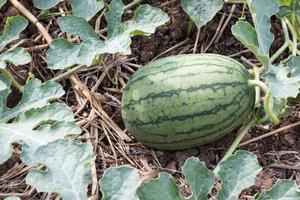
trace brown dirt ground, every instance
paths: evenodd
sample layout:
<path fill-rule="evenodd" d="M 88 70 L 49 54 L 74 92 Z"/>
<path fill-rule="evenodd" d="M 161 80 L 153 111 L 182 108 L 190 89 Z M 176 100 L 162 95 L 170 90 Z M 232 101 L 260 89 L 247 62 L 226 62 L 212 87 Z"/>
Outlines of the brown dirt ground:
<path fill-rule="evenodd" d="M 61 100 L 71 107 L 76 114 L 76 120 L 83 128 L 83 134 L 75 139 L 85 141 L 90 139 L 93 144 L 95 153 L 97 154 L 96 163 L 97 175 L 99 179 L 102 175 L 103 171 L 109 167 L 124 164 L 130 164 L 138 168 L 143 179 L 148 179 L 156 176 L 159 171 L 165 171 L 170 173 L 174 176 L 184 195 L 189 195 L 189 190 L 180 172 L 181 167 L 186 159 L 191 156 L 196 156 L 210 168 L 214 168 L 220 160 L 234 139 L 236 131 L 210 144 L 186 150 L 169 152 L 156 151 L 145 147 L 136 141 L 128 142 L 122 141 L 108 128 L 102 122 L 91 110 L 89 104 L 84 103 L 85 100 L 78 95 L 68 80 L 63 80 L 62 84 L 65 88 L 66 94 Z M 87 69 L 82 69 L 77 75 L 90 89 L 103 78 L 96 90 L 93 96 L 101 102 L 104 109 L 120 128 L 124 129 L 120 112 L 120 102 L 124 84 L 136 69 L 154 59 L 184 53 L 192 53 L 197 33 L 196 29 L 187 37 L 188 16 L 181 10 L 178 0 L 149 0 L 144 2 L 161 8 L 168 13 L 171 18 L 169 23 L 161 27 L 151 37 L 133 37 L 132 56 L 114 56 L 108 55 L 103 58 L 107 69 L 102 66 L 93 66 Z M 279 134 L 254 142 L 241 148 L 255 153 L 258 157 L 260 163 L 263 167 L 263 171 L 259 174 L 255 185 L 242 193 L 240 199 L 251 199 L 255 193 L 271 187 L 278 178 L 284 178 L 296 180 L 300 185 L 300 128 L 289 128 Z M 208 25 L 202 28 L 198 44 L 197 52 L 203 52 L 217 32 L 220 39 L 214 41 L 206 52 L 215 53 L 231 56 L 242 62 L 241 57 L 245 57 L 253 63 L 258 63 L 250 52 L 244 52 L 245 48 L 232 36 L 230 28 L 238 19 L 241 15 L 241 6 L 236 7 L 227 25 L 224 25 L 230 14 L 231 5 L 226 5 Z M 25 184 L 24 179 L 29 168 L 20 162 L 17 154 L 7 162 L 0 166 L 0 193 L 19 193 L 25 199 L 55 199 L 58 195 L 52 194 L 37 193 L 34 188 Z M 15 76 L 17 80 L 24 83 L 29 71 L 45 82 L 59 72 L 44 69 L 46 65 L 44 60 L 46 49 L 32 51 L 33 61 L 22 69 L 10 66 L 10 70 Z M 255 127 L 247 134 L 244 140 L 248 140 L 268 132 L 288 125 L 298 121 L 300 117 L 298 105 L 294 105 L 292 114 L 283 120 L 280 125 L 268 127 Z M 29 25 L 20 37 L 25 40 L 22 46 L 29 47 L 45 44 L 34 25 Z M 61 37 L 61 33 L 57 24 L 57 18 L 51 17 L 41 21 L 48 29 L 53 38 Z M 282 45 L 282 33 L 276 19 L 273 19 L 273 28 L 276 38 L 271 50 L 271 54 Z M 8 3 L 0 12 L 0 29 L 1 31 L 7 16 L 19 13 Z M 9 107 L 15 105 L 21 97 L 15 90 L 8 100 Z M 37 17 L 39 10 L 33 8 L 31 1 L 20 1 Z M 102 18 L 99 29 L 105 29 L 105 23 Z M 125 14 L 125 18 L 131 17 L 133 12 L 129 11 Z M 60 3 L 61 8 L 69 8 L 68 4 Z M 99 14 L 90 22 L 94 25 Z M 90 116 L 92 120 L 87 123 L 86 119 Z M 57 11 L 58 6 L 50 11 Z M 249 20 L 249 14 L 246 10 L 246 15 Z M 224 30 L 220 32 L 223 26 Z"/>

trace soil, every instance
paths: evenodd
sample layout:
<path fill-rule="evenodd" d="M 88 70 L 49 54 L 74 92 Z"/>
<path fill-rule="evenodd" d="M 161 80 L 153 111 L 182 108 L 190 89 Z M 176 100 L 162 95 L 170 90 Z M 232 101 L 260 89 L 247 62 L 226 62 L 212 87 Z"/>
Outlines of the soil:
<path fill-rule="evenodd" d="M 132 51 L 132 56 L 110 55 L 105 55 L 104 60 L 107 67 L 111 66 L 101 83 L 95 90 L 94 94 L 102 103 L 103 108 L 113 120 L 121 129 L 125 128 L 121 118 L 120 107 L 123 85 L 137 68 L 155 59 L 177 54 L 192 53 L 198 31 L 194 28 L 190 35 L 187 35 L 187 30 L 189 18 L 182 10 L 178 0 L 149 0 L 144 2 L 159 7 L 170 15 L 170 22 L 163 26 L 159 27 L 155 33 L 149 37 L 134 37 L 131 47 Z M 231 144 L 235 137 L 236 131 L 210 144 L 190 149 L 178 151 L 158 151 L 147 148 L 134 140 L 130 142 L 121 141 L 112 131 L 108 130 L 108 134 L 104 134 L 101 118 L 95 117 L 91 123 L 82 123 L 83 133 L 76 139 L 86 141 L 87 135 L 91 136 L 94 150 L 97 155 L 96 161 L 97 177 L 101 177 L 104 170 L 112 166 L 127 164 L 132 165 L 139 169 L 141 177 L 145 180 L 156 176 L 158 172 L 165 171 L 171 173 L 180 187 L 183 195 L 187 196 L 191 192 L 185 183 L 180 170 L 185 160 L 191 156 L 196 156 L 211 169 L 215 167 Z M 293 179 L 300 185 L 300 128 L 289 128 L 279 133 L 244 146 L 240 148 L 256 154 L 263 169 L 257 177 L 255 185 L 247 189 L 241 194 L 240 199 L 251 199 L 255 193 L 268 189 L 280 178 Z M 205 27 L 201 28 L 197 50 L 198 53 L 203 52 L 207 48 L 206 53 L 216 53 L 230 56 L 244 63 L 243 57 L 254 63 L 258 63 L 253 54 L 245 51 L 245 47 L 232 36 L 230 28 L 240 17 L 242 8 L 240 4 L 236 7 L 230 20 L 222 33 L 218 27 L 219 23 L 223 27 L 233 5 L 226 5 Z M 26 165 L 22 164 L 17 154 L 8 161 L 0 166 L 0 193 L 20 193 L 24 199 L 55 199 L 58 195 L 52 194 L 37 193 L 34 188 L 25 184 L 24 178 L 29 169 Z M 10 70 L 19 82 L 24 83 L 29 71 L 45 82 L 54 76 L 59 72 L 46 69 L 45 56 L 46 49 L 31 52 L 34 61 L 21 69 L 10 65 Z M 91 107 L 82 103 L 83 99 L 78 97 L 73 87 L 67 79 L 62 82 L 67 94 L 61 100 L 71 107 L 76 114 L 76 121 L 81 122 L 91 114 Z M 257 126 L 250 131 L 243 140 L 246 141 L 281 127 L 285 127 L 298 121 L 300 117 L 298 105 L 294 103 L 291 115 L 282 120 L 278 126 Z M 87 69 L 83 69 L 75 75 L 91 89 L 105 72 L 102 67 L 96 66 Z M 20 39 L 27 39 L 21 46 L 25 47 L 31 47 L 47 43 L 40 37 L 36 27 L 30 24 L 22 34 Z M 60 37 L 61 33 L 57 24 L 58 18 L 51 17 L 42 20 L 43 25 L 49 28 L 50 35 L 54 38 Z M 272 31 L 275 35 L 276 39 L 271 48 L 271 53 L 275 52 L 282 44 L 282 34 L 280 25 L 276 19 L 272 19 L 273 26 Z M 0 30 L 2 30 L 7 16 L 19 14 L 9 3 L 0 10 Z M 8 99 L 8 103 L 10 107 L 16 104 L 22 96 L 14 90 Z M 41 12 L 34 8 L 31 1 L 20 1 L 36 16 Z M 218 41 L 214 41 L 208 49 L 207 47 L 216 32 L 220 33 Z M 128 18 L 132 16 L 132 11 L 128 11 L 123 17 Z M 96 20 L 100 13 L 90 21 L 92 26 Z M 100 29 L 105 29 L 105 22 L 101 22 Z M 250 21 L 250 15 L 246 9 L 246 16 Z M 70 6 L 65 3 L 60 3 L 59 6 Z M 114 149 L 110 144 L 108 137 L 114 145 Z M 58 11 L 58 6 L 50 10 Z M 287 56 L 283 54 L 279 59 Z M 246 66 L 250 67 L 246 62 Z"/>

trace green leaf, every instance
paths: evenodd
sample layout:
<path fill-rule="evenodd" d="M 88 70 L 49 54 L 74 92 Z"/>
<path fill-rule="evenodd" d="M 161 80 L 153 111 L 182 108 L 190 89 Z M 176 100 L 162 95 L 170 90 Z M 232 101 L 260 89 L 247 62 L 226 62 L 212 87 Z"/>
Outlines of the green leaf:
<path fill-rule="evenodd" d="M 270 32 L 271 25 L 270 21 L 270 17 L 274 15 L 278 12 L 279 8 L 278 2 L 273 0 L 267 0 L 263 1 L 259 0 L 247 0 L 247 3 L 249 7 L 257 34 L 257 38 L 259 46 L 259 53 L 262 55 L 269 55 L 269 50 L 272 43 L 274 39 L 274 35 Z"/>
<path fill-rule="evenodd" d="M 285 2 L 281 2 L 281 4 L 279 8 L 279 12 L 276 15 L 281 18 L 283 18 L 292 14 L 295 14 L 298 18 L 299 22 L 300 20 L 300 2 L 297 0 L 292 0 Z"/>
<path fill-rule="evenodd" d="M 233 35 L 242 43 L 254 53 L 259 61 L 261 61 L 264 66 L 267 67 L 269 63 L 269 53 L 270 47 L 274 39 L 274 35 L 270 31 L 271 25 L 270 21 L 270 17 L 274 15 L 278 12 L 279 8 L 278 2 L 273 0 L 267 0 L 263 1 L 259 0 L 247 0 L 248 5 L 251 13 L 254 24 L 255 29 L 247 22 L 237 22 L 232 28 Z"/>
<path fill-rule="evenodd" d="M 42 84 L 38 79 L 32 79 L 26 84 L 22 90 L 23 95 L 21 101 L 15 107 L 11 108 L 4 107 L 2 112 L 2 116 L 0 120 L 0 122 L 4 123 L 20 114 L 21 113 L 26 111 L 32 108 L 38 108 L 43 107 L 43 106 L 48 104 L 49 100 L 56 99 L 64 95 L 64 91 L 61 86 L 57 83 L 49 81 Z M 1 97 L 4 99 L 8 96 L 4 96 L 6 97 Z"/>
<path fill-rule="evenodd" d="M 173 180 L 171 175 L 166 173 L 159 173 L 159 177 L 155 179 L 150 180 L 144 184 L 140 187 L 139 187 L 137 192 L 140 199 L 143 200 L 154 200 L 152 199 L 159 200 L 184 200 L 180 197 L 180 193 L 179 188 L 178 188 Z"/>
<path fill-rule="evenodd" d="M 145 4 L 140 6 L 136 11 L 133 19 L 132 20 L 121 23 L 117 29 L 117 32 L 115 32 L 113 37 L 105 41 L 107 53 L 113 53 L 130 54 L 131 52 L 130 48 L 131 40 L 130 36 L 144 35 L 148 36 L 154 33 L 156 28 L 166 23 L 169 19 L 168 15 L 164 12 L 158 8 L 153 7 L 149 5 Z"/>
<path fill-rule="evenodd" d="M 22 48 L 16 48 L 12 50 L 7 52 L 0 56 L 0 62 L 6 63 L 4 62 L 9 62 L 17 66 L 19 65 L 23 65 L 28 63 L 31 62 L 31 57 L 29 53 L 27 52 Z M 5 64 L 3 67 L 0 63 L 0 69 L 4 69 L 5 68 Z"/>
<path fill-rule="evenodd" d="M 98 37 L 97 35 L 90 24 L 83 18 L 82 17 L 70 16 L 66 16 L 62 17 L 59 24 L 62 31 L 71 34 L 76 35 L 80 37 L 85 40 L 90 39 L 98 39 Z"/>
<path fill-rule="evenodd" d="M 125 5 L 123 4 L 122 0 L 112 0 L 110 4 L 109 3 L 109 7 L 108 11 L 105 12 L 105 16 L 107 23 L 108 34 L 108 38 L 110 38 L 116 35 L 118 27 L 120 26 L 122 17 L 124 10 L 125 9 L 123 9 Z"/>
<path fill-rule="evenodd" d="M 3 5 L 8 1 L 6 0 L 0 0 L 0 9 L 1 9 Z"/>
<path fill-rule="evenodd" d="M 266 74 L 266 80 L 271 90 L 274 97 L 286 99 L 290 97 L 296 98 L 299 92 L 300 84 L 300 57 L 293 57 L 291 61 L 288 63 L 286 67 L 276 66 L 270 65 L 269 70 Z"/>
<path fill-rule="evenodd" d="M 99 183 L 101 191 L 103 195 L 102 200 L 138 200 L 137 196 L 136 191 L 140 184 L 139 181 L 138 173 L 137 169 L 127 166 L 122 166 L 120 167 L 110 168 L 104 172 L 103 176 L 100 180 Z"/>
<path fill-rule="evenodd" d="M 207 196 L 209 192 L 212 188 L 214 184 L 215 178 L 214 173 L 209 170 L 205 167 L 204 163 L 200 162 L 198 158 L 192 157 L 188 159 L 187 159 L 183 167 L 183 173 L 185 177 L 186 180 L 190 186 L 192 190 L 192 196 L 188 199 L 193 200 L 208 200 Z"/>
<path fill-rule="evenodd" d="M 71 3 L 73 14 L 74 15 L 76 16 L 85 18 L 86 20 L 90 20 L 94 15 L 104 7 L 104 3 L 103 0 L 83 0 L 85 1 L 79 0 L 71 0 Z M 53 7 L 59 3 L 59 0 L 34 0 L 33 2 L 35 7 L 41 9 L 45 10 L 49 9 Z"/>
<path fill-rule="evenodd" d="M 59 0 L 33 0 L 33 3 L 35 7 L 41 9 L 45 10 L 49 9 L 53 7 L 59 3 Z"/>
<path fill-rule="evenodd" d="M 237 200 L 239 195 L 242 191 L 244 189 L 254 184 L 256 175 L 260 172 L 262 168 L 260 166 L 255 155 L 249 152 L 245 151 L 237 151 L 236 153 L 224 161 L 219 164 L 215 170 L 215 173 L 218 175 L 222 182 L 222 187 L 217 196 L 217 200 Z"/>
<path fill-rule="evenodd" d="M 256 195 L 255 199 L 258 200 L 299 200 L 300 198 L 300 193 L 297 185 L 294 181 L 288 180 L 279 180 L 272 188 L 267 191 L 262 192 L 260 195 Z"/>
<path fill-rule="evenodd" d="M 196 25 L 198 29 L 199 29 L 207 23 L 212 20 L 215 15 L 216 15 L 218 11 L 222 9 L 224 1 L 220 0 L 181 0 L 181 5 L 183 10 L 186 12 Z"/>
<path fill-rule="evenodd" d="M 243 21 L 237 21 L 235 25 L 233 25 L 231 29 L 232 33 L 241 43 L 255 54 L 258 60 L 264 64 L 264 66 L 267 66 L 269 61 L 269 56 L 267 55 L 261 55 L 259 51 L 259 48 L 258 37 L 254 28 L 249 22 Z"/>
<path fill-rule="evenodd" d="M 96 15 L 98 11 L 99 11 L 104 7 L 104 3 L 103 0 L 83 0 L 85 1 L 79 0 L 71 0 L 72 9 L 73 11 L 73 15 L 84 18 L 87 20 L 89 20 Z"/>
<path fill-rule="evenodd" d="M 11 80 L 4 76 L 0 74 L 0 119 L 2 119 L 2 115 L 3 111 L 6 107 L 6 99 L 7 97 L 10 92 L 10 90 Z"/>
<path fill-rule="evenodd" d="M 19 140 L 22 146 L 22 151 L 21 158 L 23 162 L 29 165 L 35 165 L 33 155 L 39 146 L 45 145 L 49 143 L 58 139 L 63 138 L 68 135 L 76 135 L 81 133 L 80 129 L 74 122 L 73 113 L 67 106 L 60 104 L 55 103 L 55 104 L 48 105 L 41 108 L 31 109 L 23 113 L 19 114 L 15 120 L 11 123 L 0 123 L 0 145 L 2 149 L 2 152 L 0 156 L 0 163 L 4 162 L 11 157 L 12 153 L 11 144 Z"/>
<path fill-rule="evenodd" d="M 73 65 L 78 64 L 83 65 L 87 65 L 87 66 L 91 65 L 95 57 L 99 54 L 105 53 L 104 43 L 100 40 L 88 40 L 81 43 L 78 43 L 74 44 L 64 39 L 57 39 L 52 42 L 49 49 L 46 54 L 47 60 L 48 68 L 55 69 L 64 69 Z"/>
<path fill-rule="evenodd" d="M 20 16 L 10 16 L 12 17 L 8 17 L 4 28 L 3 33 L 0 37 L 0 51 L 9 43 L 19 38 L 19 34 L 27 27 L 28 23 L 28 22 L 24 17 Z"/>
<path fill-rule="evenodd" d="M 34 154 L 33 158 L 35 163 L 40 163 L 48 167 L 46 171 L 41 171 L 37 169 L 30 171 L 26 178 L 26 183 L 33 186 L 40 192 L 59 193 L 63 200 L 82 200 L 87 199 L 87 185 L 90 181 L 91 173 L 91 164 L 94 158 L 91 144 L 82 144 L 67 140 L 57 140 L 44 146 L 40 146 Z"/>
<path fill-rule="evenodd" d="M 69 33 L 77 35 L 83 38 L 84 42 L 73 44 L 66 40 L 62 39 L 54 40 L 46 54 L 48 67 L 52 69 L 64 69 L 76 64 L 91 66 L 96 56 L 104 53 L 117 54 L 115 53 L 127 54 L 131 53 L 130 47 L 131 41 L 131 36 L 140 35 L 148 35 L 154 33 L 156 27 L 163 24 L 169 20 L 168 15 L 159 9 L 146 5 L 142 5 L 137 10 L 133 19 L 122 23 L 118 27 L 114 37 L 110 38 L 106 41 L 100 40 L 87 22 L 83 18 L 71 16 L 63 17 L 60 24 L 62 30 Z M 108 25 L 112 22 L 108 21 Z"/>

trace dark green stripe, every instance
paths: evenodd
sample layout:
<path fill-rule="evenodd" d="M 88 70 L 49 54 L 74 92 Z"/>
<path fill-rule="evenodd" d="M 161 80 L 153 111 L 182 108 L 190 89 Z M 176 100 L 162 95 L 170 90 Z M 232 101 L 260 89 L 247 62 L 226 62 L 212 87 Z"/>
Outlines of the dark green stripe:
<path fill-rule="evenodd" d="M 209 84 L 202 84 L 196 87 L 190 87 L 185 89 L 181 88 L 176 89 L 157 93 L 153 92 L 154 93 L 150 93 L 144 97 L 139 98 L 141 99 L 135 100 L 131 100 L 127 103 L 124 103 L 123 108 L 124 110 L 129 109 L 130 109 L 131 106 L 134 106 L 142 102 L 142 101 L 151 99 L 153 101 L 156 99 L 168 97 L 172 97 L 174 95 L 178 96 L 181 92 L 185 92 L 189 93 L 197 91 L 198 92 L 202 90 L 210 89 L 214 91 L 212 92 L 215 92 L 220 89 L 223 89 L 225 94 L 225 88 L 230 87 L 237 87 L 237 86 L 241 87 L 245 85 L 245 82 L 243 82 L 237 81 L 239 82 L 235 82 L 225 83 L 224 82 Z"/>
<path fill-rule="evenodd" d="M 238 70 L 237 68 L 229 67 L 228 66 L 228 65 L 217 64 L 205 63 L 197 63 L 190 65 L 179 65 L 177 68 L 173 67 L 175 64 L 179 64 L 177 63 L 173 63 L 172 67 L 168 68 L 169 69 L 163 69 L 161 65 L 161 67 L 159 71 L 155 71 L 151 73 L 139 73 L 138 76 L 133 75 L 132 79 L 130 79 L 126 86 L 126 89 L 129 90 L 129 89 L 133 83 L 140 81 L 142 81 L 146 78 L 148 78 L 151 76 L 172 71 L 177 69 L 180 68 L 182 69 L 196 66 L 200 66 L 200 64 L 208 68 L 208 67 L 213 66 L 220 67 L 224 68 L 228 70 L 228 74 L 234 74 L 230 72 L 232 72 L 235 71 L 239 73 L 243 76 L 246 76 L 244 75 L 248 73 L 247 72 Z M 151 68 L 151 66 L 144 66 L 146 67 Z M 239 69 L 243 69 L 241 66 Z M 170 64 L 169 62 L 168 65 L 171 65 Z M 204 72 L 200 72 L 198 73 L 202 73 Z M 138 73 L 137 71 L 136 73 Z"/>
<path fill-rule="evenodd" d="M 154 141 L 146 140 L 142 138 L 139 138 L 139 142 L 140 140 L 141 142 L 149 145 L 149 146 L 157 145 L 178 144 L 182 144 L 187 143 L 187 145 L 190 145 L 189 141 L 195 141 L 195 143 L 198 143 L 197 140 L 205 138 L 209 135 L 211 134 L 211 136 L 213 139 L 215 135 L 219 135 L 221 131 L 224 131 L 224 124 L 227 120 L 231 118 L 231 117 L 225 119 L 220 122 L 205 126 L 202 127 L 198 129 L 195 129 L 194 133 L 195 132 L 203 130 L 208 129 L 211 127 L 218 125 L 222 125 L 221 126 L 219 129 L 210 131 L 204 135 L 203 135 L 196 137 L 188 137 L 187 139 L 175 141 L 167 141 L 163 139 L 166 137 L 160 138 L 162 139 L 157 139 Z M 243 116 L 239 115 L 236 115 L 230 122 L 229 124 L 236 121 L 236 120 L 241 118 Z M 248 114 L 247 110 L 251 110 L 247 107 L 245 107 L 245 108 L 242 113 L 244 113 L 245 115 L 249 115 Z M 252 102 L 253 105 L 253 101 L 249 101 L 250 106 Z M 215 133 L 216 134 L 213 134 L 211 133 Z M 160 140 L 162 141 L 157 141 Z"/>
<path fill-rule="evenodd" d="M 233 103 L 240 102 L 240 98 L 241 99 L 246 95 L 242 93 L 239 93 L 235 96 L 234 96 L 230 102 L 226 104 L 220 104 L 213 107 L 215 108 L 212 109 L 199 112 L 191 114 L 176 116 L 159 116 L 156 120 L 152 120 L 148 122 L 144 122 L 140 120 L 130 121 L 128 121 L 126 122 L 132 126 L 138 127 L 140 126 L 153 125 L 160 124 L 166 121 L 184 121 L 190 118 L 192 118 L 204 116 L 212 114 L 215 114 L 221 111 L 222 110 L 226 110 L 227 107 L 233 105 Z"/>

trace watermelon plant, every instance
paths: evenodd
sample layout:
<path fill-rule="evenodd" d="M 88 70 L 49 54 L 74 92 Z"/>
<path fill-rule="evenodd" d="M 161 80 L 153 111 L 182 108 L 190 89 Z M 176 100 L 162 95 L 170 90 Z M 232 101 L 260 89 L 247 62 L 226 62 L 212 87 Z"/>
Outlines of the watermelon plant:
<path fill-rule="evenodd" d="M 212 171 L 206 168 L 204 163 L 200 162 L 198 158 L 192 157 L 187 159 L 182 168 L 182 171 L 186 181 L 189 185 L 192 193 L 189 197 L 181 197 L 179 189 L 169 173 L 159 173 L 158 178 L 146 181 L 142 185 L 139 180 L 138 171 L 134 168 L 126 166 L 111 168 L 106 171 L 99 182 L 100 188 L 103 194 L 103 200 L 125 200 L 129 199 L 136 200 L 163 200 L 167 199 L 174 200 L 205 200 L 209 199 L 226 200 L 237 200 L 241 192 L 255 183 L 255 177 L 261 170 L 255 155 L 246 151 L 237 151 L 237 152 L 218 164 L 218 166 Z M 255 199 L 260 200 L 295 200 L 300 199 L 300 193 L 295 182 L 288 180 L 278 180 L 276 184 L 267 191 L 262 192 L 255 195 Z M 216 180 L 220 180 L 221 184 L 218 188 L 218 193 L 211 192 Z"/>
<path fill-rule="evenodd" d="M 99 183 L 104 199 L 126 200 L 130 199 L 139 200 L 182 199 L 201 200 L 210 197 L 220 200 L 237 199 L 242 190 L 254 184 L 256 176 L 261 170 L 255 155 L 244 151 L 233 153 L 244 135 L 254 124 L 278 123 L 281 115 L 285 112 L 291 99 L 296 100 L 300 88 L 298 70 L 300 63 L 298 46 L 299 38 L 300 5 L 298 0 L 265 0 L 229 0 L 228 3 L 243 3 L 248 6 L 253 18 L 253 25 L 241 18 L 232 28 L 233 35 L 256 55 L 262 66 L 256 66 L 247 71 L 243 65 L 230 58 L 214 54 L 173 56 L 150 63 L 134 74 L 128 83 L 123 98 L 123 118 L 129 132 L 140 141 L 148 146 L 161 149 L 176 149 L 187 148 L 212 141 L 239 127 L 248 118 L 248 122 L 239 132 L 237 138 L 221 161 L 213 171 L 206 168 L 204 164 L 194 157 L 187 160 L 183 168 L 183 174 L 192 192 L 190 197 L 181 197 L 179 189 L 169 174 L 160 173 L 158 178 L 142 183 L 136 169 L 126 166 L 107 169 Z M 24 86 L 17 82 L 10 73 L 9 65 L 25 65 L 31 61 L 31 55 L 23 48 L 19 47 L 20 43 L 10 45 L 29 24 L 25 18 L 17 15 L 8 18 L 0 39 L 0 145 L 2 150 L 0 154 L 0 164 L 4 163 L 14 155 L 19 153 L 21 161 L 32 168 L 26 176 L 26 183 L 32 186 L 39 192 L 58 193 L 62 199 L 88 199 L 87 185 L 93 180 L 92 190 L 97 191 L 95 187 L 95 157 L 92 144 L 77 141 L 81 130 L 75 122 L 72 110 L 58 100 L 65 92 L 58 82 L 85 66 L 89 66 L 102 61 L 102 54 L 119 54 L 130 55 L 131 36 L 150 36 L 157 27 L 169 21 L 168 15 L 160 9 L 146 4 L 138 6 L 142 1 L 136 0 L 126 6 L 122 0 L 101 1 L 103 0 L 70 1 L 72 10 L 63 10 L 58 13 L 52 13 L 51 8 L 62 1 L 56 0 L 33 0 L 34 6 L 43 10 L 40 16 L 59 16 L 59 26 L 64 35 L 77 41 L 58 38 L 52 41 L 46 55 L 47 68 L 54 70 L 63 70 L 61 74 L 44 83 L 30 75 Z M 191 17 L 189 33 L 194 22 L 199 31 L 222 7 L 224 2 L 220 0 L 181 0 L 182 9 Z M 279 180 L 271 189 L 256 195 L 255 199 L 264 200 L 275 199 L 300 199 L 300 195 L 295 182 L 288 180 Z M 275 15 L 281 19 L 285 40 L 283 45 L 273 56 L 268 55 L 274 37 L 270 30 L 270 17 Z M 105 39 L 100 39 L 99 35 L 88 22 L 102 9 L 107 25 L 107 34 Z M 22 98 L 16 106 L 7 107 L 12 86 L 22 93 Z M 138 7 L 134 11 L 131 19 L 122 20 L 125 11 L 134 6 Z M 282 61 L 278 61 L 279 55 L 288 51 L 289 55 Z M 7 1 L 0 0 L 0 9 Z M 10 197 L 6 199 L 18 199 L 18 197 Z M 185 82 L 178 86 L 179 81 Z M 200 120 L 204 115 L 205 121 Z"/>

